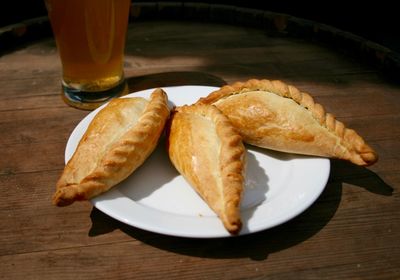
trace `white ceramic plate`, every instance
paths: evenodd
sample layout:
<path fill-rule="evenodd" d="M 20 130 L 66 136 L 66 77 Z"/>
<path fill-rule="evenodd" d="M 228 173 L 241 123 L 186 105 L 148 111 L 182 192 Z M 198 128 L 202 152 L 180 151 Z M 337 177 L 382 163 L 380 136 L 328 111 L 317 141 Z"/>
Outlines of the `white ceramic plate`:
<path fill-rule="evenodd" d="M 124 181 L 107 192 L 91 200 L 95 207 L 110 216 L 120 221 L 133 226 L 150 231 L 175 236 L 205 238 L 225 237 L 230 236 L 218 218 L 175 169 L 170 162 L 165 149 L 165 142 L 163 138 L 154 152 L 139 169 Z M 287 154 L 248 146 L 247 163 L 246 186 L 241 208 L 242 212 L 243 228 L 240 235 L 252 233 L 270 228 L 285 222 L 300 214 L 312 204 L 319 196 L 325 187 L 330 171 L 330 163 L 328 159 Z M 191 104 L 216 89 L 215 87 L 195 86 L 164 87 L 163 89 L 167 92 L 171 106 Z M 95 115 L 102 107 L 87 115 L 77 126 L 72 133 L 67 144 L 65 155 L 66 162 L 70 159 L 79 141 L 86 130 L 88 125 Z M 148 98 L 153 90 L 150 89 L 130 94 L 124 97 L 140 96 Z"/>

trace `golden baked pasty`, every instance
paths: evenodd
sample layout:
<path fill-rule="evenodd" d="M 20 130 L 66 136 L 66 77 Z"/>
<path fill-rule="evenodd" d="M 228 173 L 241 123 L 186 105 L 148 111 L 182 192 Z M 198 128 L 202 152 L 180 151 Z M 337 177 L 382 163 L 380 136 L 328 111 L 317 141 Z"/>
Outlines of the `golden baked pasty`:
<path fill-rule="evenodd" d="M 325 112 L 324 108 L 319 104 L 315 103 L 310 95 L 280 81 L 260 80 L 253 79 L 243 83 L 239 82 L 225 86 L 206 97 L 201 99 L 196 103 L 203 104 L 212 104 L 219 108 L 231 121 L 242 136 L 244 142 L 261 147 L 286 152 L 335 158 L 347 160 L 361 166 L 374 164 L 378 159 L 377 155 L 354 130 L 346 128 L 343 123 L 335 119 L 333 115 Z"/>
<path fill-rule="evenodd" d="M 140 97 L 114 99 L 94 117 L 72 157 L 66 166 L 56 186 L 56 192 L 53 198 L 53 203 L 58 206 L 68 205 L 78 200 L 87 200 L 106 191 L 129 176 L 134 170 L 142 164 L 155 148 L 169 115 L 169 109 L 167 105 L 167 95 L 160 89 L 156 89 L 152 94 L 149 101 Z"/>
<path fill-rule="evenodd" d="M 167 148 L 171 162 L 208 205 L 219 217 L 226 229 L 232 234 L 236 234 L 241 230 L 240 203 L 243 190 L 245 167 L 245 149 L 240 136 L 226 117 L 215 106 L 205 105 L 177 107 L 171 114 L 170 122 L 167 131 L 168 143 Z"/>

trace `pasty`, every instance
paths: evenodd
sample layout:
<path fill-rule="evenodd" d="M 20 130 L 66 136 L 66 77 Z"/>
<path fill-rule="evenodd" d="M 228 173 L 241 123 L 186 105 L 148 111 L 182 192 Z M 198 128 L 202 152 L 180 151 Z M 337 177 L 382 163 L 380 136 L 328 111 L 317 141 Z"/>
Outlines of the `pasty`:
<path fill-rule="evenodd" d="M 134 170 L 142 164 L 155 148 L 169 115 L 169 109 L 167 105 L 167 95 L 160 89 L 156 89 L 152 94 L 149 101 L 140 97 L 114 99 L 95 116 L 81 140 L 74 154 L 66 166 L 56 186 L 56 192 L 53 198 L 53 203 L 58 206 L 68 205 L 78 200 L 87 200 L 106 191 L 129 176 Z"/>
<path fill-rule="evenodd" d="M 236 234 L 241 230 L 240 203 L 243 190 L 245 167 L 245 149 L 240 136 L 226 117 L 215 106 L 205 105 L 177 107 L 172 113 L 167 131 L 168 143 L 167 147 L 170 160 L 176 168 L 209 206 L 219 217 L 226 229 L 232 234 Z"/>
<path fill-rule="evenodd" d="M 343 123 L 335 119 L 333 115 L 325 112 L 324 108 L 319 104 L 315 103 L 310 95 L 280 81 L 258 80 L 253 79 L 244 83 L 240 82 L 225 86 L 206 97 L 199 100 L 197 104 L 213 104 L 227 116 L 242 136 L 244 142 L 261 147 L 286 152 L 335 158 L 348 160 L 358 165 L 370 165 L 376 162 L 378 157 L 374 150 L 369 146 L 365 142 L 354 130 L 346 128 Z"/>

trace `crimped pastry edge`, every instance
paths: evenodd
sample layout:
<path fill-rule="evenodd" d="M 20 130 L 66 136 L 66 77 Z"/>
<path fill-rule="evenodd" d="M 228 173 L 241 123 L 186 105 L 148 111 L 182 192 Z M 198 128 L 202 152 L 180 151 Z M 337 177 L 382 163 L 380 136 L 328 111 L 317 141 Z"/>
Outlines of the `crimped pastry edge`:
<path fill-rule="evenodd" d="M 167 102 L 167 94 L 161 89 L 156 89 L 151 95 L 150 100 L 141 116 L 135 126 L 126 132 L 118 141 L 114 142 L 112 146 L 103 157 L 101 161 L 103 165 L 96 167 L 94 171 L 83 178 L 80 182 L 72 183 L 65 182 L 62 175 L 56 186 L 56 191 L 53 197 L 53 204 L 59 206 L 66 206 L 71 204 L 75 201 L 84 200 L 88 200 L 108 190 L 131 174 L 138 167 L 145 161 L 155 148 L 169 115 L 169 110 Z M 153 141 L 153 143 L 144 154 L 138 147 L 148 140 Z M 123 170 L 127 161 L 132 158 L 139 159 L 137 162 L 131 162 L 131 166 L 128 167 L 129 172 L 124 172 Z M 157 132 L 152 140 L 147 138 L 155 129 Z M 118 178 L 112 178 L 116 173 L 122 171 L 122 177 Z M 64 171 L 70 167 L 67 164 Z"/>
<path fill-rule="evenodd" d="M 185 105 L 180 107 L 176 107 L 171 114 L 170 122 L 173 122 L 174 115 L 182 113 L 185 114 L 192 114 L 199 115 L 211 119 L 214 123 L 216 127 L 216 132 L 221 141 L 220 166 L 222 166 L 221 173 L 223 188 L 223 195 L 228 197 L 227 203 L 224 206 L 226 213 L 225 217 L 219 217 L 223 223 L 225 228 L 232 234 L 237 234 L 240 232 L 242 225 L 240 214 L 240 204 L 244 187 L 245 168 L 246 162 L 245 158 L 246 152 L 240 135 L 233 126 L 230 121 L 219 109 L 214 106 L 203 104 L 198 105 Z M 177 171 L 181 172 L 179 167 Z"/>
<path fill-rule="evenodd" d="M 265 91 L 276 94 L 282 97 L 293 99 L 298 104 L 308 110 L 316 121 L 322 126 L 339 138 L 350 154 L 348 160 L 360 166 L 366 166 L 374 164 L 378 159 L 378 155 L 364 140 L 357 132 L 352 129 L 347 128 L 343 123 L 339 121 L 331 114 L 326 112 L 322 105 L 315 102 L 313 98 L 309 93 L 303 92 L 291 85 L 289 85 L 279 80 L 270 80 L 264 79 L 260 80 L 256 79 L 251 79 L 245 82 L 236 82 L 231 85 L 224 86 L 218 90 L 211 93 L 206 97 L 199 99 L 196 104 L 212 104 L 221 99 L 226 98 L 232 95 L 253 91 Z"/>

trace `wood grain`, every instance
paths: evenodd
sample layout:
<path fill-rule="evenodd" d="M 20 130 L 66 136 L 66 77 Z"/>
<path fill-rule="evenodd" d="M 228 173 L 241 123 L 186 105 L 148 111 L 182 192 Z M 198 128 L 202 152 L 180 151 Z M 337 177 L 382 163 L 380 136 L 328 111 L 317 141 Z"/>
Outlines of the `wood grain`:
<path fill-rule="evenodd" d="M 340 120 L 356 130 L 376 149 L 380 156 L 379 163 L 368 168 L 362 168 L 340 161 L 333 161 L 329 182 L 319 199 L 301 215 L 278 227 L 258 233 L 233 239 L 190 239 L 165 236 L 140 230 L 116 221 L 95 209 L 88 203 L 81 203 L 65 208 L 56 208 L 50 204 L 56 181 L 64 165 L 64 148 L 69 135 L 78 122 L 88 113 L 68 107 L 61 101 L 59 79 L 61 71 L 53 38 L 43 38 L 0 57 L 0 143 L 2 147 L 0 162 L 0 181 L 2 202 L 0 206 L 0 279 L 395 279 L 400 278 L 400 168 L 399 164 L 400 146 L 400 85 L 388 79 L 373 65 L 355 59 L 327 45 L 292 37 L 272 36 L 257 28 L 202 22 L 153 20 L 133 22 L 129 27 L 126 51 L 125 72 L 132 89 L 186 83 L 218 85 L 251 78 L 282 79 L 311 94 Z"/>

